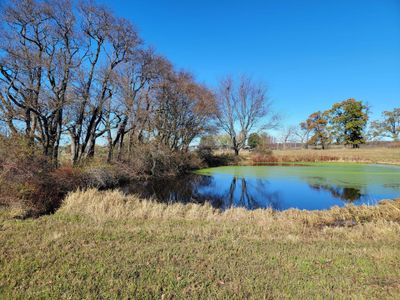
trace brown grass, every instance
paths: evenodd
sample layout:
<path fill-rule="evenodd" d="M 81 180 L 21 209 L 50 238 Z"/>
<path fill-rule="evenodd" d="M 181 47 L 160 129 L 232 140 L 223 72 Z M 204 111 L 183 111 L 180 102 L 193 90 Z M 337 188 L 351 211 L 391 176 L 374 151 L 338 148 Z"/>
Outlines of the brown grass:
<path fill-rule="evenodd" d="M 315 158 L 317 160 L 325 161 L 329 158 L 332 158 L 337 161 L 347 161 L 362 162 L 383 163 L 387 163 L 400 164 L 400 148 L 367 148 L 353 149 L 343 148 L 341 149 L 313 150 L 314 149 L 291 150 L 278 150 L 274 151 L 274 156 L 279 158 L 290 157 L 298 158 L 305 157 Z"/>
<path fill-rule="evenodd" d="M 130 195 L 125 195 L 118 190 L 102 192 L 94 189 L 79 191 L 69 194 L 60 210 L 61 213 L 83 215 L 99 222 L 113 219 L 117 220 L 135 218 L 155 220 L 159 219 L 198 220 L 248 222 L 254 222 L 262 225 L 273 223 L 287 224 L 291 222 L 314 226 L 351 226 L 362 223 L 380 220 L 400 223 L 400 200 L 384 200 L 375 206 L 355 206 L 350 204 L 343 208 L 335 207 L 328 210 L 316 211 L 306 211 L 295 209 L 278 212 L 271 209 L 262 209 L 250 211 L 242 208 L 233 208 L 222 212 L 213 208 L 208 204 L 201 205 L 197 204 L 167 204 L 146 200 Z"/>
<path fill-rule="evenodd" d="M 290 162 L 348 162 L 369 163 L 400 164 L 400 148 L 393 147 L 389 148 L 382 147 L 376 148 L 362 148 L 358 149 L 342 148 L 321 150 L 311 149 L 299 149 L 277 150 L 273 150 L 271 154 L 266 154 L 254 152 L 243 151 L 241 154 L 243 164 L 275 163 Z"/>

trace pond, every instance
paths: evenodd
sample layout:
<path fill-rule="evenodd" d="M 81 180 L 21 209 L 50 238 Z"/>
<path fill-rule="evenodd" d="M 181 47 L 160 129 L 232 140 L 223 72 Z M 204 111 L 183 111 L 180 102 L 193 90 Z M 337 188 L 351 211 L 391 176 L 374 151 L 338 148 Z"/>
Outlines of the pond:
<path fill-rule="evenodd" d="M 243 207 L 248 209 L 267 208 L 282 210 L 293 208 L 312 210 L 328 209 L 333 206 L 343 206 L 347 203 L 375 205 L 379 200 L 400 198 L 400 166 L 379 165 L 330 163 L 330 164 L 286 165 L 260 166 L 235 166 L 211 168 L 200 170 L 193 174 L 176 179 L 168 179 L 154 181 L 131 183 L 123 188 L 125 192 L 138 194 L 143 197 L 149 197 L 162 201 L 169 202 L 200 203 L 209 202 L 212 206 L 223 210 L 232 207 Z"/>

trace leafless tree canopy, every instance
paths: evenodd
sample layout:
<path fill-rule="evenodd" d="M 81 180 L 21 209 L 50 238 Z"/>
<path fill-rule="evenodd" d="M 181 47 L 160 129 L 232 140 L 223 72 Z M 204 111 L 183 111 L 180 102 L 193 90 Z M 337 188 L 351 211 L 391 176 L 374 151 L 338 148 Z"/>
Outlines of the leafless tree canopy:
<path fill-rule="evenodd" d="M 217 92 L 218 112 L 217 117 L 219 127 L 229 135 L 231 140 L 231 145 L 237 156 L 241 149 L 245 146 L 246 141 L 250 132 L 255 130 L 260 131 L 273 128 L 277 125 L 279 117 L 271 111 L 272 102 L 267 98 L 265 85 L 261 83 L 253 81 L 249 76 L 242 76 L 236 83 L 232 77 L 227 77 L 220 82 Z"/>
<path fill-rule="evenodd" d="M 197 83 L 190 74 L 176 71 L 168 60 L 145 47 L 133 25 L 125 19 L 116 17 L 106 8 L 84 0 L 75 5 L 73 0 L 10 0 L 3 4 L 1 12 L 2 24 L 0 35 L 0 119 L 8 134 L 22 136 L 43 149 L 43 153 L 57 163 L 60 145 L 64 139 L 71 147 L 71 159 L 74 164 L 94 156 L 96 144 L 101 140 L 108 144 L 108 159 L 119 158 L 141 143 L 159 142 L 174 150 L 186 150 L 193 139 L 209 129 L 210 120 L 216 115 L 214 95 L 205 87 Z"/>

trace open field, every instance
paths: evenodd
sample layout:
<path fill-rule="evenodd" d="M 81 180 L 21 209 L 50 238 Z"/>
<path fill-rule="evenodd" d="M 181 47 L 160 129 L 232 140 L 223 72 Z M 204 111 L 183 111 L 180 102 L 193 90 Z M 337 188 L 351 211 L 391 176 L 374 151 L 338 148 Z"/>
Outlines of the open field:
<path fill-rule="evenodd" d="M 167 205 L 138 200 L 132 196 L 125 196 L 118 192 L 101 192 L 91 190 L 71 194 L 57 213 L 36 219 L 20 220 L 12 218 L 14 212 L 8 209 L 0 212 L 0 298 L 154 298 L 158 299 L 185 298 L 252 298 L 256 299 L 289 298 L 354 298 L 399 299 L 400 292 L 400 201 L 385 201 L 374 207 L 358 207 L 334 208 L 328 211 L 311 212 L 292 210 L 277 213 L 270 210 L 246 211 L 242 209 L 232 209 L 222 213 L 208 206 L 190 205 Z"/>
<path fill-rule="evenodd" d="M 269 154 L 258 153 L 255 151 L 241 150 L 238 164 L 251 164 L 258 159 L 267 162 L 308 162 L 312 161 L 316 162 L 323 161 L 354 162 L 374 163 L 395 164 L 400 164 L 400 147 L 366 147 L 364 148 L 355 149 L 349 148 L 335 148 L 322 150 L 312 149 L 300 149 L 274 150 Z M 219 156 L 234 153 L 230 151 L 216 151 L 215 155 Z"/>
<path fill-rule="evenodd" d="M 332 157 L 337 158 L 338 161 L 349 161 L 362 162 L 381 163 L 385 163 L 400 164 L 400 148 L 368 148 L 352 149 L 348 148 L 338 149 L 314 150 L 312 149 L 290 150 L 274 150 L 273 155 L 279 158 L 292 157 L 300 159 L 303 157 L 314 157 L 318 160 L 324 160 L 324 157 Z"/>

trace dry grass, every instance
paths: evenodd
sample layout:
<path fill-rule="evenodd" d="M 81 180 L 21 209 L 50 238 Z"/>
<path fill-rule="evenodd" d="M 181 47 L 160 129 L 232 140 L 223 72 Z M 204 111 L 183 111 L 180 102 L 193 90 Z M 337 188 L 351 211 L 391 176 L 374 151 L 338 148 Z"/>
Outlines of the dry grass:
<path fill-rule="evenodd" d="M 241 151 L 237 164 L 243 165 L 257 163 L 269 163 L 292 162 L 327 162 L 331 161 L 340 162 L 380 163 L 389 164 L 400 164 L 400 147 L 373 147 L 369 148 L 365 147 L 365 148 L 354 149 L 350 148 L 335 148 L 323 150 L 313 149 L 299 149 L 273 150 L 271 154 L 258 153 L 257 151 L 252 152 L 245 150 Z M 218 151 L 214 151 L 214 155 L 219 156 L 227 155 L 233 153 L 230 151 Z"/>
<path fill-rule="evenodd" d="M 240 164 L 247 165 L 248 164 L 294 162 L 348 162 L 371 163 L 396 164 L 400 164 L 400 148 L 398 147 L 387 148 L 383 147 L 375 148 L 362 148 L 358 149 L 344 148 L 338 148 L 322 150 L 310 149 L 299 149 L 277 150 L 273 150 L 271 154 L 268 155 L 256 152 L 242 151 L 240 155 L 241 159 Z"/>
<path fill-rule="evenodd" d="M 295 158 L 308 157 L 315 159 L 317 161 L 326 161 L 325 157 L 333 157 L 337 161 L 371 162 L 374 163 L 383 163 L 400 164 L 400 148 L 385 148 L 371 148 L 349 149 L 345 148 L 341 149 L 313 150 L 314 149 L 289 150 L 277 150 L 273 151 L 273 155 L 277 157 L 278 159 L 284 157 L 291 157 Z"/>
<path fill-rule="evenodd" d="M 337 298 L 400 299 L 400 201 L 384 201 L 374 207 L 358 207 L 334 208 L 328 211 L 312 212 L 293 210 L 278 212 L 267 210 L 246 211 L 242 209 L 232 209 L 222 213 L 206 205 L 167 205 L 146 201 L 114 191 L 103 192 L 90 190 L 71 193 L 57 214 L 23 221 L 10 218 L 11 211 L 0 210 L 0 298 L 107 299 L 291 299 L 328 299 Z"/>
<path fill-rule="evenodd" d="M 271 209 L 261 209 L 250 211 L 243 208 L 233 208 L 222 212 L 213 208 L 208 204 L 201 205 L 197 204 L 167 204 L 146 200 L 142 200 L 135 196 L 125 195 L 119 191 L 99 191 L 95 189 L 80 191 L 69 194 L 59 212 L 88 217 L 98 222 L 102 222 L 113 219 L 120 220 L 131 218 L 138 219 L 194 220 L 248 222 L 254 222 L 260 225 L 264 225 L 272 223 L 288 224 L 290 222 L 303 225 L 319 226 L 352 225 L 374 221 L 390 221 L 400 223 L 400 200 L 383 200 L 376 206 L 355 206 L 350 204 L 343 208 L 334 207 L 329 210 L 315 211 L 309 211 L 294 209 L 278 212 Z"/>

